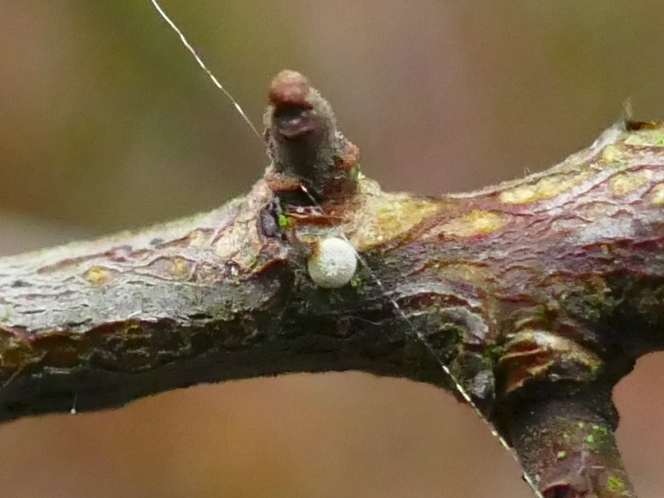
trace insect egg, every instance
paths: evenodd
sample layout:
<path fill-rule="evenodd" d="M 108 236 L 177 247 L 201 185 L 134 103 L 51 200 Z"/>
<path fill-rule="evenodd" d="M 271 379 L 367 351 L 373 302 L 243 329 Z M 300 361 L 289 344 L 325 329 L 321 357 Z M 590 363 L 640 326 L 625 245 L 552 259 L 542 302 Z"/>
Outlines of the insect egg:
<path fill-rule="evenodd" d="M 314 248 L 313 253 L 308 261 L 308 271 L 311 278 L 318 286 L 329 289 L 342 287 L 350 282 L 354 275 L 357 267 L 357 255 L 355 250 L 349 242 L 343 239 L 334 237 L 329 237 L 318 242 Z"/>

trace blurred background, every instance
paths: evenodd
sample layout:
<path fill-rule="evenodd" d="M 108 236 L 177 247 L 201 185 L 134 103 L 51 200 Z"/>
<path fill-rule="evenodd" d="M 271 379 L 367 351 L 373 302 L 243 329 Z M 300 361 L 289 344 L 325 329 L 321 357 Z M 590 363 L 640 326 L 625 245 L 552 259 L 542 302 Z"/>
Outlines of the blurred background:
<path fill-rule="evenodd" d="M 546 168 L 593 141 L 600 131 L 621 117 L 624 100 L 630 99 L 637 119 L 664 119 L 664 15 L 660 0 L 615 0 L 608 2 L 570 0 L 382 0 L 344 1 L 163 0 L 163 6 L 181 27 L 216 74 L 259 126 L 270 78 L 283 67 L 300 70 L 331 100 L 344 133 L 362 148 L 364 171 L 389 189 L 434 194 L 475 188 Z M 470 411 L 433 387 L 350 373 L 283 377 L 198 387 L 142 400 L 118 411 L 72 416 L 49 416 L 0 426 L 0 479 L 3 497 L 13 498 L 404 497 L 530 497 L 517 466 Z M 210 82 L 146 0 L 0 0 L 0 253 L 10 254 L 208 210 L 243 192 L 261 175 L 266 162 L 261 144 L 222 94 Z M 662 497 L 664 480 L 664 355 L 653 355 L 640 361 L 634 374 L 617 386 L 616 400 L 623 416 L 619 436 L 626 462 L 642 498 Z"/>

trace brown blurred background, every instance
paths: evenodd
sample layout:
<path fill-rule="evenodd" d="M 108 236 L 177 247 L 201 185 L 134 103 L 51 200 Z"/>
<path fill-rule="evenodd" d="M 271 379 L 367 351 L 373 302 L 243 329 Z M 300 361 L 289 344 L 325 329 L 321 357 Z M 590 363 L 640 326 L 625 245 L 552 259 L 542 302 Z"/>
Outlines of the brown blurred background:
<path fill-rule="evenodd" d="M 305 72 L 332 102 L 344 132 L 362 148 L 364 170 L 389 189 L 431 194 L 469 189 L 543 169 L 589 143 L 621 115 L 623 102 L 630 97 L 637 118 L 664 120 L 664 12 L 660 0 L 614 0 L 610 2 L 569 0 L 386 0 L 342 1 L 163 0 L 163 5 L 258 125 L 268 82 L 279 69 L 290 68 Z M 350 373 L 285 377 L 194 388 L 139 401 L 121 410 L 88 415 L 43 417 L 0 426 L 0 490 L 3 498 L 355 497 L 380 498 L 426 497 L 529 498 L 516 465 L 471 412 L 431 386 Z M 260 143 L 145 0 L 0 0 L 0 252 L 7 254 L 150 223 L 213 208 L 247 189 L 262 172 L 266 161 Z M 642 498 L 664 496 L 664 355 L 642 359 L 635 373 L 618 386 L 616 399 L 623 416 L 619 435 L 626 461 Z"/>

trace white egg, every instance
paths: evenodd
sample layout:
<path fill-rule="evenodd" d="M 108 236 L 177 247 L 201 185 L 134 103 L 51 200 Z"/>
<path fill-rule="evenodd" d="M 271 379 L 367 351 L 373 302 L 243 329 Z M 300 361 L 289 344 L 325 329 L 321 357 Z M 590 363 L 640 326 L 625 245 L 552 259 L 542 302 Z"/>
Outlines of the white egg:
<path fill-rule="evenodd" d="M 350 282 L 356 272 L 357 266 L 357 253 L 351 244 L 342 238 L 331 237 L 319 241 L 308 261 L 308 271 L 311 278 L 318 286 L 329 289 L 342 287 Z"/>

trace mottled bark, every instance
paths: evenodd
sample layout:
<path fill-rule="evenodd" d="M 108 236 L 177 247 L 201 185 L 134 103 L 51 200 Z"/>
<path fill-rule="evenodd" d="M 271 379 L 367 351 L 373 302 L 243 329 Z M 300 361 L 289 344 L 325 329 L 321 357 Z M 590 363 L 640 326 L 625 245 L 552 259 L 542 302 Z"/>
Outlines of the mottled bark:
<path fill-rule="evenodd" d="M 358 150 L 338 132 L 328 104 L 296 73 L 282 73 L 271 85 L 265 137 L 272 164 L 248 194 L 210 213 L 141 231 L 0 260 L 0 421 L 70 410 L 75 399 L 78 412 L 119 407 L 139 397 L 200 383 L 287 373 L 356 370 L 423 381 L 458 392 L 439 364 L 444 362 L 473 401 L 516 450 L 525 469 L 545 497 L 634 497 L 613 438 L 618 418 L 611 401 L 612 388 L 641 355 L 664 346 L 664 125 L 625 122 L 606 131 L 592 146 L 546 172 L 473 193 L 435 198 L 386 193 L 359 172 Z M 319 289 L 307 275 L 307 261 L 319 240 L 329 236 L 347 237 L 361 256 L 360 268 L 349 284 L 337 289 Z"/>

